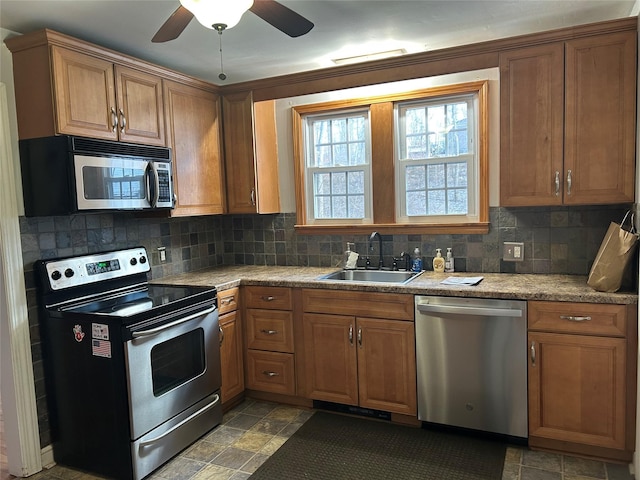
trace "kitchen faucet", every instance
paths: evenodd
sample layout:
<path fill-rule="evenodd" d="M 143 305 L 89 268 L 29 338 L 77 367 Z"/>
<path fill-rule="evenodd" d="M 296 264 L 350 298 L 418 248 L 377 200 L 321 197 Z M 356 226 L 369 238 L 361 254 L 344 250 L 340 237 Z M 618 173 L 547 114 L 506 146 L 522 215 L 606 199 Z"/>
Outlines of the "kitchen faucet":
<path fill-rule="evenodd" d="M 376 231 L 375 231 L 370 235 L 369 242 L 369 250 L 373 252 L 373 247 L 372 243 L 375 238 L 377 237 L 379 245 L 379 262 L 378 269 L 382 269 L 383 267 L 383 260 L 382 243 L 382 239 L 380 234 Z"/>

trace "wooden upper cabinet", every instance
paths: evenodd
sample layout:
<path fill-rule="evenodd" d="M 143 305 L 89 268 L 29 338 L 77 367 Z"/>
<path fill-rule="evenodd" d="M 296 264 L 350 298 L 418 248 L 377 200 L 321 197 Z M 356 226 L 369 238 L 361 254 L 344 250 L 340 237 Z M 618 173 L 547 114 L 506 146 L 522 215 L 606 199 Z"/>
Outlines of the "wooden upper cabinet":
<path fill-rule="evenodd" d="M 637 36 L 635 32 L 624 32 L 574 40 L 566 42 L 565 161 L 566 176 L 571 172 L 571 186 L 567 186 L 564 199 L 566 204 L 634 203 L 636 120 L 636 50 Z"/>
<path fill-rule="evenodd" d="M 162 81 L 160 77 L 126 67 L 116 65 L 115 69 L 117 106 L 119 139 L 122 141 L 162 146 L 166 145 Z"/>
<path fill-rule="evenodd" d="M 112 63 L 77 52 L 54 46 L 51 48 L 53 69 L 53 78 L 56 119 L 56 133 L 86 136 L 103 139 L 112 140 L 118 140 L 118 120 L 115 99 L 114 68 Z"/>
<path fill-rule="evenodd" d="M 501 96 L 501 127 L 500 202 L 502 206 L 614 204 L 634 202 L 635 168 L 636 32 L 625 32 L 599 35 L 558 43 L 514 50 L 500 54 Z"/>
<path fill-rule="evenodd" d="M 274 101 L 267 101 L 254 104 L 251 91 L 223 96 L 223 113 L 227 199 L 227 213 L 276 213 L 280 211 L 278 176 L 277 145 Z"/>
<path fill-rule="evenodd" d="M 562 44 L 552 44 L 533 47 L 507 52 L 500 55 L 500 134 L 501 138 L 500 153 L 500 188 L 501 206 L 555 205 L 562 203 L 563 153 L 563 113 L 564 53 Z"/>
<path fill-rule="evenodd" d="M 166 145 L 162 88 L 162 79 L 158 76 L 137 69 L 121 66 L 103 58 L 59 45 L 39 46 L 14 52 L 14 75 L 16 83 L 22 86 L 15 88 L 19 122 L 19 135 L 21 139 L 64 134 L 111 140 L 162 146 Z"/>
<path fill-rule="evenodd" d="M 168 142 L 173 151 L 174 189 L 177 199 L 175 207 L 171 212 L 172 216 L 220 214 L 224 213 L 225 207 L 224 182 L 220 136 L 220 118 L 221 114 L 220 99 L 216 93 L 173 81 L 164 81 L 164 91 L 165 113 Z"/>

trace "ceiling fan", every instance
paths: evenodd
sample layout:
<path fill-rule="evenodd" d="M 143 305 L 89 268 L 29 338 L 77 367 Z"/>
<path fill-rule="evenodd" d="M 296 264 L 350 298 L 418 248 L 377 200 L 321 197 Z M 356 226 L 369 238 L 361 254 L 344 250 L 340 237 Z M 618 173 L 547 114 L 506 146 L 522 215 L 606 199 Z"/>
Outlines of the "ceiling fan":
<path fill-rule="evenodd" d="M 314 24 L 289 8 L 274 0 L 180 0 L 181 4 L 160 28 L 151 40 L 155 43 L 166 42 L 177 38 L 195 16 L 201 24 L 208 28 L 221 32 L 236 25 L 244 12 L 248 10 L 276 28 L 291 37 L 296 37 L 306 34 L 313 28 Z"/>

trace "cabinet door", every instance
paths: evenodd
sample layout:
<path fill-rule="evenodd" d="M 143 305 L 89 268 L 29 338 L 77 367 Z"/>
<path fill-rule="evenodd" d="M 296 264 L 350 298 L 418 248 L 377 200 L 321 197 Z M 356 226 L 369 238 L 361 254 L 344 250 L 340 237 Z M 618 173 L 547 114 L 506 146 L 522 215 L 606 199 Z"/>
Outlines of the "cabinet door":
<path fill-rule="evenodd" d="M 164 81 L 165 114 L 168 138 L 168 144 L 173 150 L 174 187 L 177 198 L 176 206 L 170 215 L 177 216 L 223 214 L 225 209 L 222 161 L 220 138 L 220 98 L 215 93 L 172 81 Z"/>
<path fill-rule="evenodd" d="M 219 323 L 221 331 L 220 340 L 221 371 L 222 385 L 221 390 L 222 404 L 238 395 L 244 391 L 244 380 L 242 338 L 240 327 L 239 313 L 234 311 L 223 315 L 219 318 Z"/>
<path fill-rule="evenodd" d="M 310 398 L 314 399 L 351 405 L 358 405 L 357 356 L 355 344 L 356 340 L 356 331 L 355 318 L 350 316 L 317 314 L 303 314 L 304 332 L 304 348 L 307 390 Z"/>
<path fill-rule="evenodd" d="M 128 142 L 162 146 L 166 144 L 165 135 L 164 108 L 163 104 L 162 81 L 159 77 L 136 70 L 116 65 L 115 70 L 117 88 L 116 93 L 118 109 L 118 124 L 119 140 Z"/>
<path fill-rule="evenodd" d="M 564 46 L 560 43 L 515 50 L 500 54 L 500 134 L 501 138 L 500 153 L 500 205 L 505 206 L 553 205 L 562 204 L 563 170 L 563 88 Z"/>
<path fill-rule="evenodd" d="M 635 31 L 591 37 L 568 41 L 566 45 L 566 61 L 565 166 L 566 176 L 570 171 L 571 186 L 567 185 L 564 200 L 566 204 L 591 204 L 624 203 L 634 202 L 636 114 L 636 47 L 637 37 Z"/>
<path fill-rule="evenodd" d="M 528 337 L 531 354 L 529 365 L 529 436 L 539 438 L 617 449 L 625 449 L 625 429 L 632 426 L 625 424 L 626 407 L 625 403 L 626 343 L 624 339 L 603 337 L 530 332 Z"/>
<path fill-rule="evenodd" d="M 253 103 L 251 91 L 223 96 L 223 104 L 227 198 L 228 213 L 276 213 L 280 211 L 276 124 L 275 117 L 275 101 L 268 101 Z"/>
<path fill-rule="evenodd" d="M 53 63 L 53 79 L 57 132 L 63 134 L 77 135 L 110 140 L 118 140 L 113 64 L 109 62 L 73 51 L 54 46 L 51 47 Z"/>
<path fill-rule="evenodd" d="M 238 94 L 224 95 L 223 101 L 225 156 L 228 213 L 257 213 L 256 182 L 254 162 L 253 123 L 253 104 L 251 92 L 243 92 Z"/>
<path fill-rule="evenodd" d="M 413 322 L 357 318 L 357 336 L 358 377 L 360 406 L 375 409 L 410 415 L 417 415 L 415 341 L 414 326 Z"/>

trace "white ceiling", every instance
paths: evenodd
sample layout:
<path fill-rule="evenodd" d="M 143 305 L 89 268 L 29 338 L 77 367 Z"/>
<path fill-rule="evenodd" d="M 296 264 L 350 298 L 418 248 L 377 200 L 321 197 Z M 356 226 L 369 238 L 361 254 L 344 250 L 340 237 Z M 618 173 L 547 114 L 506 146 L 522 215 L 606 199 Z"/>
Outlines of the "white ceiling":
<path fill-rule="evenodd" d="M 631 0 L 389 0 L 284 0 L 280 2 L 312 21 L 316 25 L 308 34 L 297 38 L 288 37 L 250 12 L 246 12 L 237 26 L 224 32 L 222 39 L 226 82 L 219 81 L 220 65 L 219 38 L 215 31 L 204 28 L 194 19 L 178 39 L 155 45 L 150 39 L 180 3 L 176 0 L 0 0 L 0 27 L 19 33 L 25 33 L 45 27 L 105 46 L 218 84 L 228 84 L 327 67 L 326 59 L 351 55 L 354 47 L 360 48 L 359 54 L 407 46 L 410 51 L 431 50 L 571 26 L 637 15 L 637 1 Z"/>

